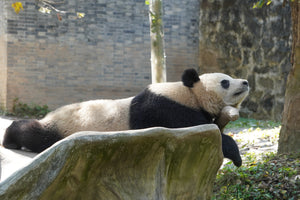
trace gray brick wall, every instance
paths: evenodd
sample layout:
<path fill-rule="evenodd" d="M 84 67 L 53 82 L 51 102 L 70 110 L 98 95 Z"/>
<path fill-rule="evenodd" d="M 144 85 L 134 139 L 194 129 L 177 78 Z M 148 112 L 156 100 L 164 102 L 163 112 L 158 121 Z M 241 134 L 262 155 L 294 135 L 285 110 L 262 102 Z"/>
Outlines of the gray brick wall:
<path fill-rule="evenodd" d="M 2 3 L 7 11 L 7 18 L 1 17 L 2 22 L 8 26 L 4 30 L 8 37 L 7 46 L 7 95 L 2 102 L 7 102 L 7 108 L 11 108 L 13 99 L 18 98 L 23 102 L 29 103 L 48 104 L 52 109 L 65 104 L 85 100 L 103 98 L 119 98 L 134 95 L 151 82 L 149 22 L 147 7 L 144 0 L 121 1 L 117 0 L 100 0 L 96 1 L 70 0 L 58 8 L 71 11 L 72 14 L 62 15 L 62 21 L 57 20 L 55 15 L 46 15 L 39 12 L 33 0 L 22 1 L 24 9 L 19 15 L 15 14 L 11 6 L 14 1 L 8 0 Z M 198 47 L 198 1 L 189 2 L 184 8 L 179 0 L 164 1 L 165 21 L 165 31 L 168 77 L 168 81 L 178 81 L 184 68 L 191 67 L 197 67 Z M 75 12 L 83 12 L 87 15 L 81 19 L 76 19 Z"/>
<path fill-rule="evenodd" d="M 56 16 L 46 15 L 39 13 L 33 1 L 25 1 L 24 6 L 24 11 L 17 15 L 11 10 L 7 21 L 7 32 L 9 36 L 8 47 L 8 83 L 7 87 L 8 93 L 7 102 L 11 103 L 14 98 L 18 97 L 23 102 L 33 102 L 41 104 L 48 104 L 51 108 L 77 101 L 100 98 L 117 98 L 132 95 L 149 83 L 150 77 L 149 48 L 149 39 L 148 16 L 141 12 L 146 9 L 144 2 L 129 2 L 125 4 L 121 1 L 109 1 L 101 3 L 93 3 L 96 1 L 67 1 L 68 5 L 59 8 L 76 12 L 78 11 L 87 13 L 84 19 L 79 19 L 73 14 L 62 15 L 62 21 L 57 20 Z"/>
<path fill-rule="evenodd" d="M 183 68 L 199 68 L 199 59 L 198 61 L 199 53 L 199 15 L 200 9 L 198 0 L 183 1 L 175 0 L 163 0 L 164 6 L 164 18 L 165 40 L 167 71 L 167 76 L 168 81 L 176 81 L 180 80 L 181 75 L 183 71 Z"/>

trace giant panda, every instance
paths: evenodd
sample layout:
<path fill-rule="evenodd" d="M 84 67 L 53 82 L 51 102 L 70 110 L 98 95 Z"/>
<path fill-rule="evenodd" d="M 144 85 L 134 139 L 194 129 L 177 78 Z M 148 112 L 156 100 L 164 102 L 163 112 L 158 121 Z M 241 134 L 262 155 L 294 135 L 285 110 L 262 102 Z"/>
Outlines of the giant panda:
<path fill-rule="evenodd" d="M 239 79 L 234 79 L 225 74 L 219 73 L 209 73 L 198 76 L 196 70 L 192 69 L 188 69 L 183 72 L 181 82 L 171 82 L 152 84 L 136 96 L 117 100 L 95 100 L 72 104 L 64 106 L 47 114 L 42 120 L 24 120 L 14 121 L 6 130 L 3 141 L 4 148 L 19 149 L 23 147 L 34 152 L 41 152 L 56 142 L 74 133 L 81 131 L 119 131 L 131 129 L 139 129 L 159 126 L 169 128 L 178 128 L 218 122 L 219 117 L 224 109 L 232 111 L 237 111 L 241 103 L 248 94 L 249 88 L 247 80 Z M 232 138 L 222 133 L 223 156 L 233 160 L 235 165 L 240 166 L 242 161 L 240 157 L 238 147 Z"/>

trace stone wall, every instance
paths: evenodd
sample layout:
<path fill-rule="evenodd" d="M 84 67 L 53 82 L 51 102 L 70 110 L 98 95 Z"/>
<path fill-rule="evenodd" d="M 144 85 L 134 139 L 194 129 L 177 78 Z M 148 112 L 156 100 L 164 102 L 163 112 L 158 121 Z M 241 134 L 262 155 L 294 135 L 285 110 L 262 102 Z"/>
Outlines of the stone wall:
<path fill-rule="evenodd" d="M 249 96 L 243 105 L 242 116 L 246 116 L 261 119 L 267 119 L 280 120 L 284 102 L 285 84 L 287 75 L 291 66 L 290 62 L 291 40 L 291 33 L 290 6 L 282 7 L 281 2 L 273 3 L 269 6 L 259 9 L 252 9 L 253 1 L 237 0 L 228 0 L 224 1 L 218 0 L 202 0 L 200 12 L 200 29 L 199 33 L 200 59 L 199 65 L 202 72 L 206 72 L 221 71 L 239 77 L 248 78 L 251 89 Z"/>

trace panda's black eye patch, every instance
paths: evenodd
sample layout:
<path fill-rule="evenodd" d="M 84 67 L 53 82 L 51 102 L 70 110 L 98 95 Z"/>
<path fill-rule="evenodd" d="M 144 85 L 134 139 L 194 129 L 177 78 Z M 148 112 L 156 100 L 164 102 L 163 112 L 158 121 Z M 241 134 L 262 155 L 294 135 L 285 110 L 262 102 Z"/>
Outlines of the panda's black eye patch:
<path fill-rule="evenodd" d="M 229 80 L 223 80 L 221 81 L 221 85 L 224 89 L 228 89 L 230 85 L 230 84 Z"/>

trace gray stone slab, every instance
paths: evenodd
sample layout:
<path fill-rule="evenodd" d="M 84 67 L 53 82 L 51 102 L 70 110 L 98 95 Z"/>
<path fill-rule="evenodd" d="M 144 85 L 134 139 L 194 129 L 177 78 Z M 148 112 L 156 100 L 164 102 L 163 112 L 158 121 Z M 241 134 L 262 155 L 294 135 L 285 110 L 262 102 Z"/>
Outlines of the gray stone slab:
<path fill-rule="evenodd" d="M 34 158 L 31 163 L 13 174 L 0 183 L 0 199 L 88 199 L 148 199 L 210 199 L 214 180 L 223 160 L 220 132 L 216 125 L 204 125 L 188 128 L 176 129 L 156 128 L 118 132 L 80 132 L 62 140 Z"/>

